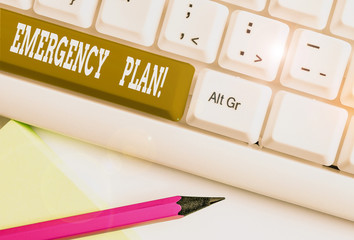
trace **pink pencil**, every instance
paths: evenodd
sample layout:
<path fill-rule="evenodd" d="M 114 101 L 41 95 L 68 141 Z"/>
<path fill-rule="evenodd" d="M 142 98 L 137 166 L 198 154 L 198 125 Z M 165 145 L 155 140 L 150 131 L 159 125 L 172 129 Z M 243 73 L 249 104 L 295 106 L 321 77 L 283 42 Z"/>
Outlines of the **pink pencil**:
<path fill-rule="evenodd" d="M 182 217 L 215 203 L 225 198 L 199 197 L 194 197 L 176 196 L 167 198 L 146 202 L 95 212 L 37 223 L 1 230 L 0 231 L 0 240 L 10 240 L 29 239 L 34 240 L 55 239 L 97 232 L 115 228 L 120 229 L 129 227 L 133 225 L 159 220 L 168 220 Z"/>

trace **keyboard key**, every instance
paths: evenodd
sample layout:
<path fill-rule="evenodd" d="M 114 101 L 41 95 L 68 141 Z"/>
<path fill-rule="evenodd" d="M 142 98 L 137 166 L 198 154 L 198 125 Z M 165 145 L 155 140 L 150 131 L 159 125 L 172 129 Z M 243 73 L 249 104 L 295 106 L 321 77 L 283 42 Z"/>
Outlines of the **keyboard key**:
<path fill-rule="evenodd" d="M 271 89 L 267 87 L 236 77 L 211 70 L 206 69 L 200 73 L 195 87 L 193 96 L 187 117 L 187 123 L 191 125 L 243 141 L 253 144 L 258 141 L 259 136 L 267 109 L 271 94 Z"/>
<path fill-rule="evenodd" d="M 210 63 L 215 60 L 217 52 L 228 14 L 228 8 L 215 2 L 206 0 L 202 1 L 198 0 L 171 0 L 169 4 L 159 40 L 157 45 L 162 49 L 177 54 L 198 60 L 203 62 Z"/>
<path fill-rule="evenodd" d="M 243 11 L 235 11 L 232 15 L 223 46 L 220 56 L 219 61 L 220 66 L 230 70 L 238 72 L 267 81 L 271 81 L 275 79 L 283 53 L 289 31 L 289 29 L 287 25 L 283 23 L 267 18 Z"/>
<path fill-rule="evenodd" d="M 354 40 L 354 0 L 342 0 L 337 2 L 336 8 L 333 17 L 330 27 L 330 31 L 334 34 L 347 38 Z"/>
<path fill-rule="evenodd" d="M 226 2 L 243 7 L 257 11 L 262 11 L 264 8 L 267 1 L 268 0 L 224 0 L 222 1 Z"/>
<path fill-rule="evenodd" d="M 273 16 L 299 24 L 317 29 L 322 29 L 326 26 L 329 14 L 332 6 L 333 0 L 279 0 L 270 0 L 269 13 Z"/>
<path fill-rule="evenodd" d="M 34 10 L 36 13 L 47 17 L 56 19 L 64 22 L 82 27 L 87 28 L 91 26 L 96 9 L 99 0 L 68 0 L 64 1 L 52 0 L 35 0 L 34 6 Z"/>
<path fill-rule="evenodd" d="M 0 3 L 12 6 L 18 8 L 22 9 L 27 10 L 31 8 L 33 4 L 33 0 L 0 0 Z"/>
<path fill-rule="evenodd" d="M 101 6 L 96 24 L 96 28 L 99 32 L 119 38 L 139 44 L 146 46 L 151 46 L 154 42 L 157 29 L 164 6 L 165 0 L 155 0 L 133 1 L 104 0 L 101 5 Z"/>
<path fill-rule="evenodd" d="M 333 99 L 337 96 L 349 58 L 351 50 L 351 46 L 347 42 L 312 31 L 301 29 L 297 29 L 294 34 L 290 48 L 283 70 L 280 81 L 284 86 L 299 90 L 304 92 L 328 99 Z"/>
<path fill-rule="evenodd" d="M 348 113 L 343 109 L 323 103 L 318 101 L 282 91 L 279 91 L 275 97 L 273 104 L 265 130 L 262 142 L 262 145 L 271 149 L 298 157 L 324 165 L 332 165 L 334 161 L 346 122 Z"/>
<path fill-rule="evenodd" d="M 342 147 L 341 152 L 339 157 L 338 166 L 341 170 L 354 174 L 354 117 L 352 117 L 344 142 Z"/>
<path fill-rule="evenodd" d="M 18 74 L 33 78 L 40 82 L 59 87 L 113 103 L 119 104 L 177 121 L 182 117 L 194 72 L 194 68 L 191 65 L 129 47 L 46 22 L 1 9 L 1 30 L 1 46 L 3 50 L 0 56 L 1 69 Z"/>
<path fill-rule="evenodd" d="M 354 108 L 354 54 L 352 57 L 350 66 L 346 77 L 345 84 L 344 84 L 341 96 L 341 101 L 343 104 L 348 106 Z"/>

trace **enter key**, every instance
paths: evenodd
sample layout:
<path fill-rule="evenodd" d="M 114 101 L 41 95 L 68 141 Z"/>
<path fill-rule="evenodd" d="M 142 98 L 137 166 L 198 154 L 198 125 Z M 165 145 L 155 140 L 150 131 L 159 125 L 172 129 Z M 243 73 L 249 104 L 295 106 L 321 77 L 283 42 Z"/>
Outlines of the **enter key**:
<path fill-rule="evenodd" d="M 185 106 L 194 72 L 194 67 L 188 64 L 133 48 L 36 19 L 5 10 L 0 8 L 0 37 L 1 41 L 0 52 L 0 70 L 21 75 L 42 83 L 68 90 L 73 93 L 78 93 L 95 98 L 122 105 L 176 121 L 182 118 Z"/>

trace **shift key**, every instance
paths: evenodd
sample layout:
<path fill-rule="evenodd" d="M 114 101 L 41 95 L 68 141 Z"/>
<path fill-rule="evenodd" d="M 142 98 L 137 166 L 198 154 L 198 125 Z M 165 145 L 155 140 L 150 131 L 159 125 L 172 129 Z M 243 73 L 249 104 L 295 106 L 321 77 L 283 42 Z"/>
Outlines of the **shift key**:
<path fill-rule="evenodd" d="M 43 83 L 66 89 L 72 91 L 153 114 L 165 118 L 177 121 L 182 118 L 191 83 L 194 73 L 194 67 L 189 64 L 130 47 L 33 18 L 2 9 L 0 9 L 0 69 L 27 77 Z"/>

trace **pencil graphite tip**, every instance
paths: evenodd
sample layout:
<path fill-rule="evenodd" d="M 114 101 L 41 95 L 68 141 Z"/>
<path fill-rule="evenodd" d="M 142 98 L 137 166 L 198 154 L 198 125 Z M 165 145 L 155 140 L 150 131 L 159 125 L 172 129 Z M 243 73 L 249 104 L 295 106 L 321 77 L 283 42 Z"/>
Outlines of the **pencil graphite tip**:
<path fill-rule="evenodd" d="M 206 207 L 223 200 L 226 198 L 222 197 L 197 197 L 181 196 L 181 199 L 177 202 L 181 207 L 181 211 L 177 214 L 180 215 L 185 216 L 201 209 Z"/>
<path fill-rule="evenodd" d="M 220 201 L 225 200 L 225 197 L 211 197 L 209 201 L 210 205 L 211 205 Z"/>

